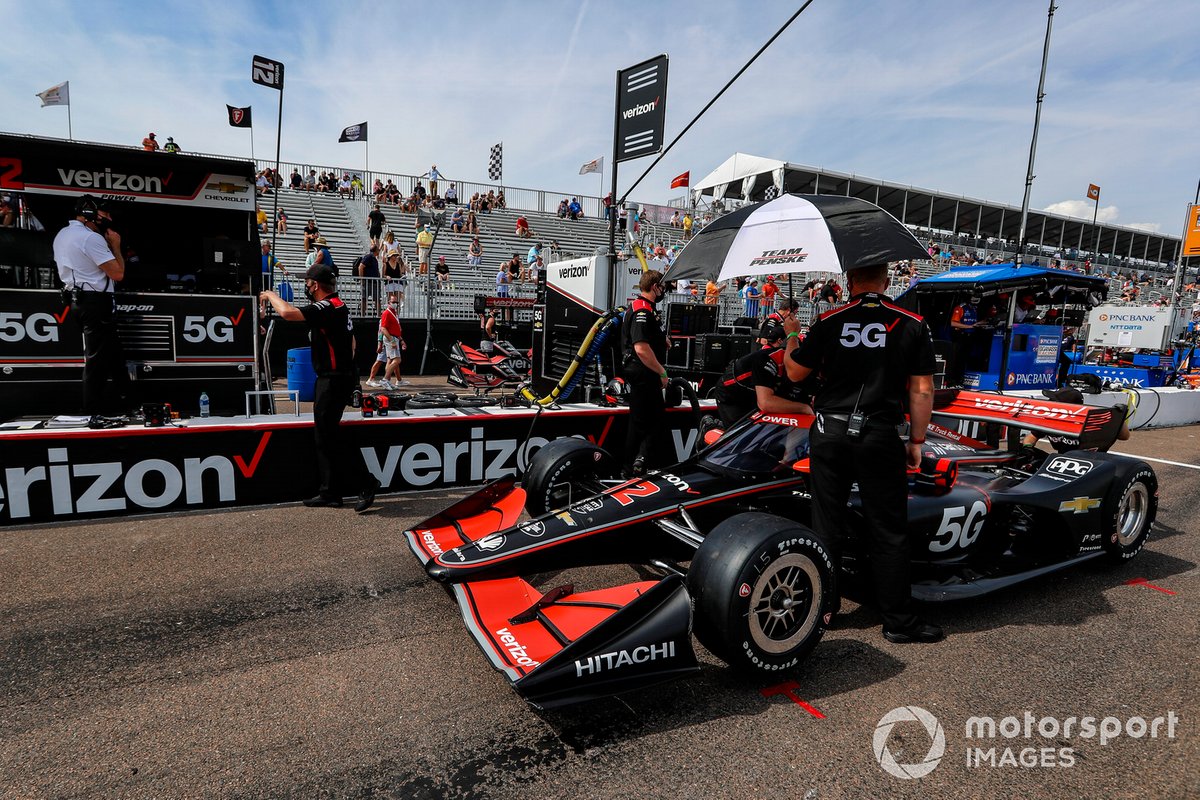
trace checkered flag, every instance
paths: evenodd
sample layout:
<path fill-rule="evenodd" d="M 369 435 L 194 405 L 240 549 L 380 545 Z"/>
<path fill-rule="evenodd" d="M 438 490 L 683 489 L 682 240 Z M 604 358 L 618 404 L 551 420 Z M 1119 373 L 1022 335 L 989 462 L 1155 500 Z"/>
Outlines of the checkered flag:
<path fill-rule="evenodd" d="M 502 180 L 502 143 L 497 143 L 490 148 L 488 176 L 490 180 L 497 181 Z"/>
<path fill-rule="evenodd" d="M 764 199 L 768 201 L 775 199 L 778 195 L 778 190 L 773 184 L 765 190 Z"/>

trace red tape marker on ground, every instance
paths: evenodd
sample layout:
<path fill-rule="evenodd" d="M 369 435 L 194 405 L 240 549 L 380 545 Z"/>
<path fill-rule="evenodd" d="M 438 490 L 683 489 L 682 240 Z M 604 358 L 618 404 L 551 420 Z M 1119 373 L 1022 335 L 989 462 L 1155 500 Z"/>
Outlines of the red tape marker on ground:
<path fill-rule="evenodd" d="M 800 685 L 795 681 L 787 681 L 775 686 L 764 688 L 760 692 L 763 696 L 768 698 L 773 696 L 782 694 L 801 707 L 817 719 L 824 719 L 825 715 L 793 693 L 792 689 L 798 689 Z"/>
<path fill-rule="evenodd" d="M 1168 589 L 1151 584 L 1144 578 L 1137 578 L 1126 581 L 1126 585 L 1142 585 L 1168 595 L 1176 595 L 1176 592 Z"/>

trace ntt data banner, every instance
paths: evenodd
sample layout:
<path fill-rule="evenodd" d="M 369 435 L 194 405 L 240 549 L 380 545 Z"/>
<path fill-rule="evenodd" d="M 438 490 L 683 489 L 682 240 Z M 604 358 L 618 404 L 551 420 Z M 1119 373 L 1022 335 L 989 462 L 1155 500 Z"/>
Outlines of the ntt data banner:
<path fill-rule="evenodd" d="M 273 417 L 254 420 L 203 420 L 184 428 L 135 428 L 112 430 L 39 430 L 0 432 L 0 526 L 196 509 L 293 502 L 316 493 L 313 435 L 311 419 Z M 359 412 L 348 409 L 342 427 L 345 492 L 352 495 L 370 474 L 389 492 L 478 484 L 523 472 L 533 452 L 549 441 L 566 435 L 588 438 L 619 457 L 625 436 L 627 410 L 577 406 L 540 414 L 530 431 L 535 412 L 524 409 L 466 413 L 449 409 L 414 412 L 414 416 L 358 419 Z M 669 412 L 667 440 L 674 460 L 683 460 L 695 446 L 696 434 L 690 409 Z"/>
<path fill-rule="evenodd" d="M 668 55 L 664 54 L 618 72 L 616 162 L 635 159 L 662 151 L 664 140 L 668 61 Z"/>

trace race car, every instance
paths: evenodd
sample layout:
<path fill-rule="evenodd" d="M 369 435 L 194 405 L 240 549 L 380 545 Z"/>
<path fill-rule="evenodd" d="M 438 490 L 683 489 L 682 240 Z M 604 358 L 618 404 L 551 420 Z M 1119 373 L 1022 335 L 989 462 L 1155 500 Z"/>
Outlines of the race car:
<path fill-rule="evenodd" d="M 451 348 L 450 358 L 452 365 L 448 380 L 450 384 L 485 393 L 499 387 L 514 387 L 529 378 L 532 363 L 530 350 L 520 350 L 507 341 L 495 341 L 491 355 L 457 341 Z"/>
<path fill-rule="evenodd" d="M 458 601 L 464 622 L 487 657 L 529 704 L 551 708 L 641 687 L 698 670 L 690 633 L 726 663 L 763 674 L 792 669 L 817 645 L 839 604 L 839 581 L 866 570 L 861 498 L 851 494 L 853 527 L 833 539 L 808 527 L 811 498 L 806 488 L 810 416 L 755 413 L 721 433 L 686 461 L 629 481 L 618 478 L 610 454 L 586 440 L 561 437 L 537 451 L 519 487 L 512 478 L 493 483 L 405 532 L 410 547 L 431 577 L 446 584 Z M 1158 479 L 1147 463 L 1106 453 L 1124 418 L 1123 410 L 955 390 L 938 392 L 920 469 L 910 473 L 909 518 L 914 596 L 927 602 L 974 596 L 1095 558 L 1124 562 L 1143 549 L 1157 510 Z M 569 584 L 536 589 L 528 576 L 598 563 L 637 563 L 657 579 L 586 591 Z M 1029 447 L 1010 452 L 990 448 L 954 428 L 992 422 L 1075 439 L 1080 449 L 1052 454 Z"/>

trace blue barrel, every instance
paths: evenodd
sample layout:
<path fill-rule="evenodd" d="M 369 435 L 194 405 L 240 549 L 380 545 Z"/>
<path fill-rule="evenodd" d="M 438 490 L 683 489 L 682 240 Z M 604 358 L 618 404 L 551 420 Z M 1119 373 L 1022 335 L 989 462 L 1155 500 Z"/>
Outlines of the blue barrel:
<path fill-rule="evenodd" d="M 287 350 L 287 386 L 289 390 L 298 390 L 300 402 L 312 402 L 314 398 L 314 391 L 316 376 L 311 361 L 311 349 L 306 347 Z"/>

